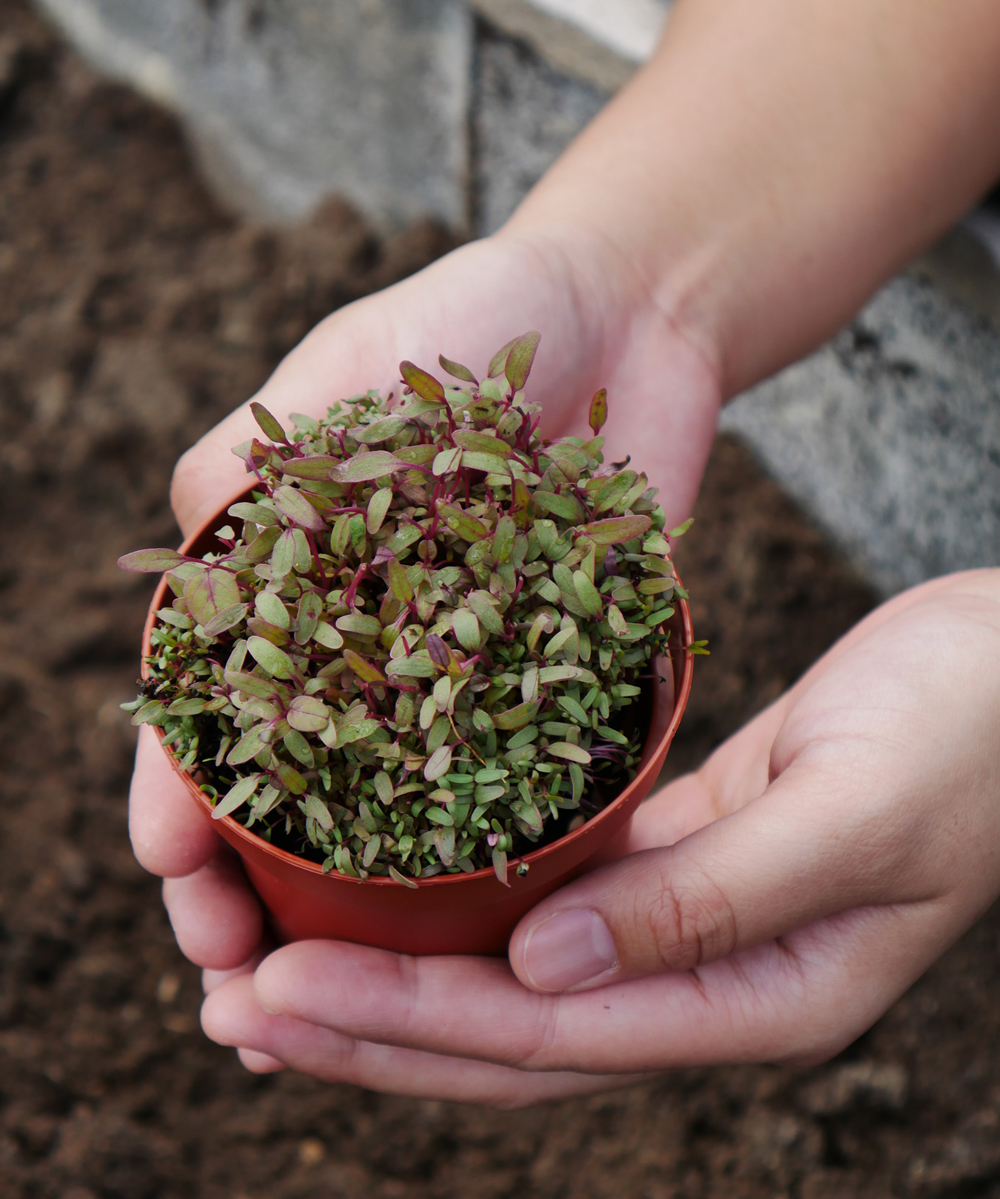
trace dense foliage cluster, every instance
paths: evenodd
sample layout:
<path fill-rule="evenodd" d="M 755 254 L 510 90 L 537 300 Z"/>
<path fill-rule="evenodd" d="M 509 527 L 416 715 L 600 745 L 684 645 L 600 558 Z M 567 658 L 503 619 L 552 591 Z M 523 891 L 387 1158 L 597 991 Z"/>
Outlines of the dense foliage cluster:
<path fill-rule="evenodd" d="M 645 730 L 636 726 L 635 707 L 654 654 L 665 651 L 676 583 L 655 491 L 629 464 L 603 465 L 599 432 L 607 411 L 604 391 L 590 401 L 591 438 L 544 442 L 537 434 L 538 410 L 523 394 L 539 335 L 530 333 L 502 348 L 480 383 L 465 366 L 440 359 L 459 384 L 446 385 L 410 363 L 402 363 L 403 397 L 385 400 L 373 391 L 335 404 L 323 420 L 294 415 L 291 435 L 259 404 L 253 411 L 270 444 L 255 439 L 235 449 L 256 479 L 250 499 L 232 505 L 216 552 L 194 560 L 170 550 L 142 550 L 121 560 L 125 569 L 165 571 L 174 602 L 159 611 L 142 696 L 128 706 L 135 722 L 156 725 L 184 769 L 199 772 L 217 816 L 233 814 L 261 836 L 350 876 L 389 876 L 402 882 L 490 865 L 505 879 L 508 858 L 606 803 L 633 773 Z"/>

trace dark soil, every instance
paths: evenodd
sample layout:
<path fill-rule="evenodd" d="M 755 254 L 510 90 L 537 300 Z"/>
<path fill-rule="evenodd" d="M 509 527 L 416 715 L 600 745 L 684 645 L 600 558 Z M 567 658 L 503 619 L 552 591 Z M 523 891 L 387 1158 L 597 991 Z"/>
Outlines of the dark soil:
<path fill-rule="evenodd" d="M 179 958 L 159 903 L 159 885 L 132 861 L 124 813 L 133 734 L 116 705 L 132 695 L 149 582 L 118 574 L 113 559 L 124 550 L 177 537 L 165 500 L 171 463 L 184 444 L 253 392 L 281 355 L 327 310 L 416 268 L 446 247 L 445 238 L 426 227 L 379 245 L 353 214 L 335 204 L 304 226 L 276 234 L 233 221 L 204 194 L 172 121 L 125 91 L 98 81 L 15 0 L 0 4 L 0 591 L 1 800 L 0 817 L 0 1195 L 10 1199 L 268 1199 L 504 1196 L 639 1199 L 1000 1197 L 1000 918 L 989 915 L 865 1037 L 834 1063 L 809 1072 L 767 1067 L 684 1072 L 618 1095 L 510 1114 L 389 1098 L 287 1075 L 254 1078 L 198 1032 L 199 973 Z M 712 641 L 671 766 L 684 769 L 788 685 L 873 599 L 734 443 L 719 444 L 681 565 L 693 594 L 699 634 Z"/>

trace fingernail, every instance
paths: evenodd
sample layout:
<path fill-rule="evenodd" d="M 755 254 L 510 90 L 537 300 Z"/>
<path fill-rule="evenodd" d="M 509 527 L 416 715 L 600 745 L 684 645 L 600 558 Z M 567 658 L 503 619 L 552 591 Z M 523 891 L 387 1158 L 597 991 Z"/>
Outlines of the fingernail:
<path fill-rule="evenodd" d="M 593 910 L 578 909 L 558 913 L 534 926 L 528 933 L 523 952 L 523 969 L 530 983 L 539 990 L 552 992 L 561 991 L 599 976 L 615 965 L 617 957 L 615 943 L 605 923 Z"/>

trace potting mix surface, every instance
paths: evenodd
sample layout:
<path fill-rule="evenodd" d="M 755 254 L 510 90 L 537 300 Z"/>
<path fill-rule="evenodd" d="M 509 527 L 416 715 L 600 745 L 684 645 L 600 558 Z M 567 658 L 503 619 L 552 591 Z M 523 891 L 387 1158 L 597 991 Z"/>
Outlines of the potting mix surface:
<path fill-rule="evenodd" d="M 684 1071 L 626 1092 L 511 1113 L 386 1097 L 287 1074 L 254 1078 L 198 1031 L 199 972 L 179 956 L 159 902 L 159 883 L 136 866 L 127 843 L 125 816 L 133 732 L 117 705 L 134 694 L 139 636 L 153 580 L 120 574 L 114 559 L 128 549 L 177 541 L 166 499 L 171 465 L 186 444 L 254 391 L 285 352 L 327 311 L 416 269 L 449 246 L 444 235 L 422 226 L 381 244 L 347 208 L 331 203 L 310 222 L 275 234 L 232 219 L 205 194 L 173 121 L 127 91 L 100 81 L 17 0 L 0 5 L 0 541 L 0 755 L 0 1194 L 6 1199 L 449 1199 L 453 1196 L 596 1199 L 877 1199 L 931 1196 L 1000 1198 L 1000 912 L 991 912 L 871 1031 L 835 1061 L 811 1070 L 763 1067 Z M 714 453 L 693 528 L 677 558 L 693 596 L 697 636 L 710 638 L 713 656 L 697 663 L 694 697 L 668 765 L 680 773 L 779 693 L 875 600 L 735 443 L 722 441 Z"/>

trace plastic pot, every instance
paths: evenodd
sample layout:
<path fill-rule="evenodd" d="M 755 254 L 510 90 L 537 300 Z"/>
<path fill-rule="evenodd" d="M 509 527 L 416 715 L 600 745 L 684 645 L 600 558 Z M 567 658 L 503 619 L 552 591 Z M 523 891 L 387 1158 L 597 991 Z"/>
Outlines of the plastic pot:
<path fill-rule="evenodd" d="M 692 642 L 689 606 L 680 600 L 670 624 L 675 649 L 668 657 L 654 661 L 654 672 L 663 679 L 653 684 L 649 728 L 637 775 L 613 802 L 577 829 L 511 863 L 507 886 L 501 884 L 490 867 L 470 874 L 449 874 L 416 881 L 416 888 L 385 878 L 358 880 L 333 872 L 324 874 L 320 866 L 263 841 L 231 816 L 212 821 L 214 828 L 240 855 L 246 874 L 261 899 L 279 942 L 318 938 L 346 940 L 410 954 L 504 954 L 513 929 L 523 915 L 548 894 L 586 870 L 588 864 L 625 825 L 656 780 L 687 703 L 692 679 L 692 655 L 684 647 Z M 225 508 L 186 540 L 180 551 L 195 557 L 220 548 L 212 532 L 227 522 Z M 181 770 L 169 750 L 163 751 L 197 808 L 211 821 L 211 803 L 190 774 Z M 143 657 L 149 656 L 156 610 L 169 602 L 166 579 L 157 586 L 144 629 Z M 515 868 L 519 860 L 529 867 L 520 877 Z"/>

